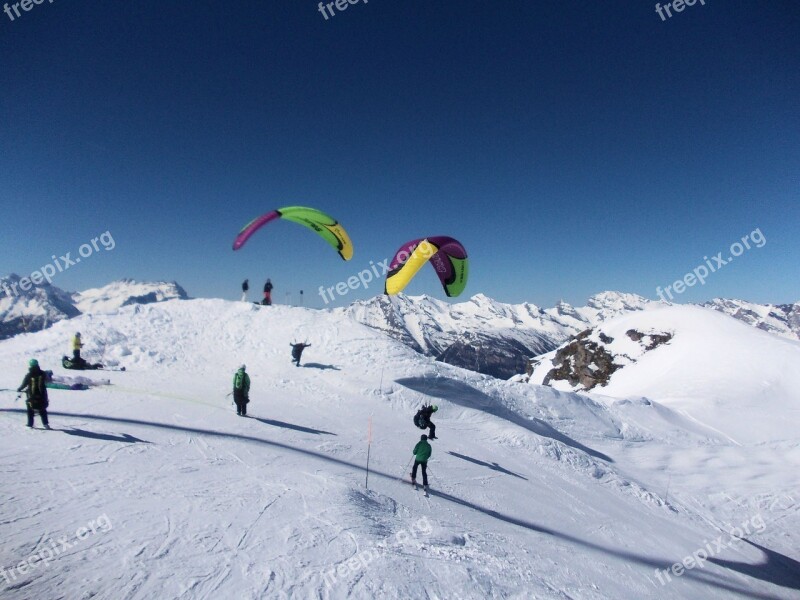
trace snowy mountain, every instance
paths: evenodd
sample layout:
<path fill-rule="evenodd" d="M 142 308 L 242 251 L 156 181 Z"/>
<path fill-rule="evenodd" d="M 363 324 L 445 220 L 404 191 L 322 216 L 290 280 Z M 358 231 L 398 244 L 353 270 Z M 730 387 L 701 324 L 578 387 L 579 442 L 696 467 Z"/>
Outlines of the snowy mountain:
<path fill-rule="evenodd" d="M 616 398 L 645 397 L 682 411 L 703 422 L 710 422 L 727 436 L 734 440 L 764 441 L 782 429 L 788 415 L 796 415 L 800 407 L 800 343 L 774 336 L 705 308 L 690 306 L 659 307 L 628 314 L 601 324 L 586 334 L 542 358 L 530 378 L 531 383 L 546 383 L 557 389 L 575 391 L 591 389 L 595 392 Z"/>
<path fill-rule="evenodd" d="M 716 298 L 708 302 L 702 303 L 701 306 L 712 308 L 733 317 L 759 329 L 794 340 L 800 340 L 800 302 L 785 305 L 759 304 L 738 300 Z"/>
<path fill-rule="evenodd" d="M 709 310 L 679 307 L 631 313 L 609 323 L 607 333 L 624 341 L 624 330 L 649 326 L 675 330 L 675 338 L 649 353 L 631 356 L 651 387 L 643 391 L 666 400 L 588 395 L 499 380 L 435 361 L 342 312 L 211 300 L 185 300 L 124 307 L 111 314 L 83 315 L 41 331 L 0 342 L 0 387 L 0 433 L 8 451 L 1 454 L 0 584 L 4 598 L 357 598 L 422 598 L 459 599 L 511 598 L 664 599 L 795 598 L 800 588 L 800 539 L 797 377 L 790 368 L 800 345 L 767 335 Z M 69 374 L 58 365 L 64 341 L 76 327 L 99 346 L 85 348 L 89 360 L 103 353 L 129 370 L 101 374 L 112 383 L 82 391 L 50 391 L 51 432 L 24 428 L 25 413 L 13 395 L 31 355 L 60 376 Z M 399 478 L 408 476 L 412 448 L 420 438 L 411 415 L 425 401 L 438 403 L 428 499 Z M 698 338 L 717 333 L 728 370 L 684 369 L 680 352 L 701 359 L 700 339 L 683 337 L 684 326 Z M 234 370 L 244 361 L 252 379 L 248 418 L 237 417 L 228 397 Z M 299 335 L 311 342 L 299 369 L 290 362 L 288 343 Z M 726 412 L 754 428 L 752 436 L 743 436 Z M 686 413 L 689 400 L 707 412 Z M 627 380 L 611 381 L 620 395 Z M 371 442 L 368 481 L 366 467 L 368 438 Z"/>
<path fill-rule="evenodd" d="M 5 339 L 21 333 L 38 331 L 46 328 L 59 321 L 72 318 L 82 313 L 97 314 L 112 312 L 124 306 L 135 304 L 146 304 L 174 299 L 188 299 L 186 292 L 177 283 L 160 282 L 142 283 L 129 279 L 120 280 L 103 287 L 79 293 L 68 293 L 55 286 L 45 283 L 22 290 L 19 276 L 13 274 L 0 280 L 0 339 Z"/>
<path fill-rule="evenodd" d="M 435 357 L 444 362 L 504 379 L 524 371 L 529 357 L 548 352 L 573 335 L 599 322 L 625 312 L 642 309 L 649 301 L 636 295 L 605 292 L 592 297 L 586 307 L 578 308 L 562 303 L 551 309 L 543 309 L 528 303 L 513 305 L 498 302 L 481 294 L 474 296 L 467 302 L 450 304 L 424 296 L 380 296 L 364 301 L 356 302 L 342 311 L 363 324 L 385 333 L 423 354 Z"/>
<path fill-rule="evenodd" d="M 147 304 L 174 299 L 187 299 L 188 295 L 182 287 L 175 282 L 137 282 L 131 279 L 123 279 L 112 283 L 100 288 L 90 289 L 73 295 L 73 301 L 75 305 L 82 313 L 93 314 L 113 312 L 122 307 L 135 304 Z"/>
<path fill-rule="evenodd" d="M 73 304 L 70 295 L 56 287 L 46 283 L 36 286 L 25 285 L 31 289 L 24 290 L 20 286 L 21 278 L 14 273 L 6 277 L 0 278 L 0 340 L 11 337 L 21 332 L 31 332 L 41 330 L 59 321 L 77 316 L 80 312 Z"/>

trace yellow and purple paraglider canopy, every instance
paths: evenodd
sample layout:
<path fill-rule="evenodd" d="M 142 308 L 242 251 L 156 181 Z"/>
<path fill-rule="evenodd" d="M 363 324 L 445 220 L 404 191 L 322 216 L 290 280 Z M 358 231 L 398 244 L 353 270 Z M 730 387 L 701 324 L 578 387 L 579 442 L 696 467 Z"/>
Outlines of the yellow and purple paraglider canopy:
<path fill-rule="evenodd" d="M 461 294 L 466 286 L 468 275 L 468 263 L 466 251 L 462 244 L 453 238 L 445 236 L 434 236 L 406 242 L 396 253 L 390 264 L 385 285 L 385 293 L 391 295 L 398 294 L 405 288 L 420 269 L 428 262 L 433 266 L 448 297 L 455 297 Z"/>
<path fill-rule="evenodd" d="M 256 231 L 271 221 L 281 218 L 300 224 L 316 232 L 334 248 L 344 260 L 350 260 L 353 255 L 353 246 L 349 236 L 342 226 L 333 218 L 317 209 L 299 206 L 289 206 L 266 213 L 248 223 L 238 234 L 233 244 L 233 250 L 239 250 Z"/>

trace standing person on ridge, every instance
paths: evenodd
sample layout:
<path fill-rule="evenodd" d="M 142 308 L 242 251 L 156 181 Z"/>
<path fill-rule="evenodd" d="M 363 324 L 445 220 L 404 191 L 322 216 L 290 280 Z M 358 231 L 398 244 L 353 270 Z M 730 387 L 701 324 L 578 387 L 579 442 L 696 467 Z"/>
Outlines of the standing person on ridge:
<path fill-rule="evenodd" d="M 233 396 L 237 409 L 237 415 L 242 416 L 246 416 L 247 412 L 246 406 L 249 402 L 249 398 L 250 380 L 249 376 L 246 372 L 246 365 L 243 364 L 236 373 L 233 380 Z"/>
<path fill-rule="evenodd" d="M 311 346 L 311 344 L 303 343 L 291 343 L 290 345 L 292 348 L 292 362 L 295 362 L 297 367 L 299 367 L 302 354 L 304 349 Z"/>
<path fill-rule="evenodd" d="M 271 292 L 273 288 L 273 285 L 270 279 L 268 278 L 264 286 L 263 293 L 264 291 L 264 298 L 262 302 L 263 305 L 272 305 L 271 298 Z"/>
<path fill-rule="evenodd" d="M 414 447 L 413 452 L 415 460 L 411 474 L 412 483 L 416 488 L 416 478 L 417 468 L 421 467 L 423 482 L 423 486 L 426 492 L 428 487 L 427 470 L 427 463 L 432 454 L 432 446 L 427 442 L 428 436 L 422 433 L 420 440 Z"/>
<path fill-rule="evenodd" d="M 49 403 L 47 394 L 46 381 L 47 377 L 44 371 L 42 371 L 36 358 L 29 361 L 29 370 L 17 392 L 25 391 L 27 396 L 26 402 L 27 414 L 27 427 L 32 428 L 34 420 L 34 412 L 38 410 L 43 425 L 45 429 L 50 429 L 47 411 Z"/>
<path fill-rule="evenodd" d="M 248 280 L 246 278 L 242 284 L 242 302 L 245 302 L 247 299 L 247 293 L 249 289 L 249 285 Z"/>

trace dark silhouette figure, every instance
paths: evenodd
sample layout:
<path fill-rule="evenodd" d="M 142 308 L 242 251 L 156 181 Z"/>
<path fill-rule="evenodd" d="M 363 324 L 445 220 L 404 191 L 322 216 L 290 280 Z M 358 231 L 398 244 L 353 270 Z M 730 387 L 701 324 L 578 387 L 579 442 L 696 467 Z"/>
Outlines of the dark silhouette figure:
<path fill-rule="evenodd" d="M 305 343 L 291 343 L 290 345 L 292 348 L 292 362 L 295 362 L 297 367 L 299 367 L 302 354 L 304 349 L 312 345 Z"/>
<path fill-rule="evenodd" d="M 270 279 L 268 278 L 263 288 L 264 298 L 262 302 L 263 305 L 272 305 L 271 294 L 273 287 L 273 285 Z"/>
<path fill-rule="evenodd" d="M 242 302 L 246 301 L 247 297 L 247 293 L 249 290 L 249 280 L 247 279 L 246 278 L 242 284 Z"/>

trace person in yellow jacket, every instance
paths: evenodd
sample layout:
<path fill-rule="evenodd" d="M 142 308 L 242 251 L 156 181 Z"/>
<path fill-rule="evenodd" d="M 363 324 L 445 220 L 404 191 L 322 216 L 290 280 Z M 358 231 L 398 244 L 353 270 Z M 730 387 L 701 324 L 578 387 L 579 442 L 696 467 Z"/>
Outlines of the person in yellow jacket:
<path fill-rule="evenodd" d="M 80 353 L 80 351 L 83 346 L 80 332 L 76 332 L 75 336 L 74 336 L 72 341 L 73 359 L 78 362 L 81 362 L 82 360 Z"/>

